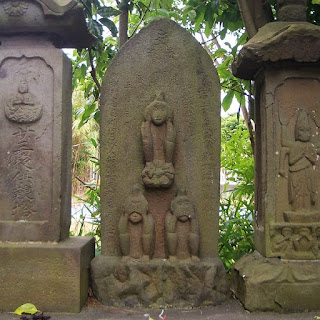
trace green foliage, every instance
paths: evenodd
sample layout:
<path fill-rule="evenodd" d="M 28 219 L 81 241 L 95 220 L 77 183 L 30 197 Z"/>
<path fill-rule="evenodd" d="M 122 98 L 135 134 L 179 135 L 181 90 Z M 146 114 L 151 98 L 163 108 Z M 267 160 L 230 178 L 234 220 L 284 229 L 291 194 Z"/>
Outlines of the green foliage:
<path fill-rule="evenodd" d="M 254 248 L 253 231 L 254 209 L 254 161 L 251 147 L 249 139 L 249 135 L 243 120 L 241 121 L 237 119 L 237 115 L 232 115 L 222 121 L 222 140 L 221 165 L 229 182 L 237 183 L 233 189 L 229 189 L 230 185 L 226 184 L 225 189 L 221 197 L 220 206 L 220 220 L 219 229 L 220 233 L 219 246 L 219 255 L 225 265 L 229 273 L 234 263 L 244 254 L 252 252 Z"/>

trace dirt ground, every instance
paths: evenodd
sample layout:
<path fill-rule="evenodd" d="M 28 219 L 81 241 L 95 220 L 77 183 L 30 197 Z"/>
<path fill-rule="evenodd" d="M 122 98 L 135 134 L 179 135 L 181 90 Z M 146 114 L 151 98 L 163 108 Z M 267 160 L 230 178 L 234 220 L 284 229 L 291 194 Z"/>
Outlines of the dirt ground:
<path fill-rule="evenodd" d="M 320 316 L 320 312 L 284 314 L 264 313 L 248 313 L 237 300 L 230 300 L 222 305 L 213 307 L 208 307 L 193 309 L 170 309 L 164 310 L 163 316 L 166 316 L 165 320 L 196 320 L 200 319 L 213 320 L 269 320 L 274 319 L 289 320 L 293 320 L 297 319 L 302 320 L 310 320 L 315 319 Z M 61 314 L 45 313 L 45 315 L 51 316 L 51 320 L 124 320 L 128 319 L 135 320 L 147 320 L 149 317 L 144 315 L 148 314 L 154 320 L 161 320 L 159 316 L 162 310 L 148 309 L 121 309 L 110 307 L 102 306 L 94 300 L 88 303 L 88 305 L 84 308 L 80 314 Z M 5 313 L 0 313 L 0 320 L 19 320 L 21 316 Z"/>

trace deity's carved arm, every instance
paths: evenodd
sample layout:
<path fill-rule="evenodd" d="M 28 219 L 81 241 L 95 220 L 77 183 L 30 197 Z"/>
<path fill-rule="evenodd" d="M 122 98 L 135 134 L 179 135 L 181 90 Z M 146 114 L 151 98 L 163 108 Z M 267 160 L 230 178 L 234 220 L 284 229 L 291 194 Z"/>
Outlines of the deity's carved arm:
<path fill-rule="evenodd" d="M 285 177 L 285 168 L 287 163 L 286 160 L 286 156 L 289 154 L 290 150 L 288 147 L 282 147 L 280 151 L 280 165 L 279 174 L 284 177 Z"/>
<path fill-rule="evenodd" d="M 176 140 L 176 132 L 174 127 L 171 121 L 167 121 L 167 131 L 165 143 L 165 159 L 166 163 L 168 163 L 172 162 L 174 152 L 175 148 Z"/>
<path fill-rule="evenodd" d="M 299 161 L 301 159 L 306 156 L 307 153 L 305 149 L 303 148 L 290 148 L 289 151 L 289 165 L 293 165 Z"/>
<path fill-rule="evenodd" d="M 199 246 L 200 241 L 199 236 L 199 227 L 197 219 L 196 219 L 194 215 L 191 220 L 191 232 L 189 238 L 189 242 L 191 254 L 193 256 L 198 256 Z"/>
<path fill-rule="evenodd" d="M 165 228 L 167 244 L 168 248 L 169 256 L 174 256 L 176 255 L 177 241 L 177 236 L 175 232 L 177 219 L 171 212 L 168 212 L 166 216 L 165 223 Z"/>
<path fill-rule="evenodd" d="M 143 251 L 144 255 L 149 256 L 150 256 L 154 238 L 154 221 L 151 215 L 150 214 L 146 214 L 144 215 L 143 216 L 143 238 L 142 236 L 143 244 Z"/>
<path fill-rule="evenodd" d="M 124 256 L 128 256 L 129 255 L 130 247 L 130 240 L 128 230 L 128 215 L 125 213 L 123 213 L 120 218 L 119 223 L 119 229 L 120 245 L 121 251 Z"/>
<path fill-rule="evenodd" d="M 146 162 L 152 162 L 153 160 L 153 146 L 151 130 L 151 126 L 149 121 L 145 121 L 142 123 L 141 130 L 142 140 L 144 157 Z"/>
<path fill-rule="evenodd" d="M 305 152 L 305 157 L 314 165 L 317 159 L 318 150 L 317 149 L 314 145 L 313 143 L 309 142 Z"/>

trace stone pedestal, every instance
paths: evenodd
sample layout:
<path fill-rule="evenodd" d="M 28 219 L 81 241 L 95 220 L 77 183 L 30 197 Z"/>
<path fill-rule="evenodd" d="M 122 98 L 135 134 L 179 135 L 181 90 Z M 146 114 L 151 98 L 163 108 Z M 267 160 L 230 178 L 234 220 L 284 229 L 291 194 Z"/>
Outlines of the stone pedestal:
<path fill-rule="evenodd" d="M 92 267 L 93 288 L 96 295 L 103 303 L 117 305 L 189 306 L 221 303 L 228 295 L 226 285 L 226 275 L 217 257 L 218 241 L 220 146 L 220 88 L 218 76 L 209 56 L 190 34 L 172 21 L 167 19 L 159 19 L 152 22 L 122 47 L 108 68 L 101 91 L 101 174 L 102 254 L 93 260 Z"/>
<path fill-rule="evenodd" d="M 160 308 L 174 307 L 178 308 L 203 306 L 215 304 L 220 304 L 226 300 L 226 294 L 229 290 L 229 284 L 225 276 L 225 269 L 220 259 L 216 258 L 206 262 L 198 262 L 186 261 L 173 263 L 165 259 L 153 259 L 148 262 L 143 261 L 125 260 L 118 258 L 112 258 L 101 255 L 94 259 L 91 265 L 93 282 L 92 287 L 97 297 L 103 304 L 121 307 L 151 307 Z"/>
<path fill-rule="evenodd" d="M 94 255 L 94 238 L 74 237 L 55 243 L 29 243 L 0 243 L 0 310 L 6 312 L 12 312 L 19 306 L 25 303 L 34 303 L 38 309 L 44 312 L 54 312 L 75 313 L 79 312 L 86 301 L 88 293 L 89 277 L 88 267 Z"/>
<path fill-rule="evenodd" d="M 70 61 L 58 47 L 75 45 L 88 46 L 92 39 L 85 27 L 84 13 L 74 0 L 58 2 L 52 0 L 10 1 L 3 0 L 0 4 L 0 33 L 1 37 L 0 64 L 0 130 L 2 138 L 0 144 L 0 311 L 12 311 L 23 303 L 34 303 L 41 311 L 64 312 L 79 312 L 86 299 L 88 287 L 88 267 L 94 255 L 94 241 L 90 238 L 69 238 L 69 230 L 71 217 L 71 147 L 72 107 L 71 103 L 72 87 L 72 66 Z M 82 40 L 78 41 L 78 34 L 82 33 Z"/>
<path fill-rule="evenodd" d="M 243 256 L 235 265 L 232 275 L 232 285 L 231 289 L 235 292 L 240 301 L 244 304 L 245 308 L 251 311 L 293 312 L 303 312 L 319 310 L 320 274 L 320 260 L 291 260 L 276 258 L 266 258 L 255 252 L 254 254 Z"/>
<path fill-rule="evenodd" d="M 275 311 L 294 312 L 319 309 L 312 295 L 317 296 L 320 291 L 318 273 L 320 252 L 320 233 L 319 164 L 320 142 L 319 138 L 320 118 L 319 103 L 320 81 L 320 28 L 304 22 L 291 23 L 285 22 L 275 22 L 264 26 L 243 48 L 234 66 L 234 74 L 241 78 L 255 80 L 255 122 L 256 130 L 255 159 L 256 169 L 255 182 L 256 186 L 255 195 L 256 216 L 255 221 L 255 248 L 261 255 L 247 256 L 236 263 L 233 276 L 233 286 L 236 294 L 248 309 L 252 311 L 264 310 Z"/>

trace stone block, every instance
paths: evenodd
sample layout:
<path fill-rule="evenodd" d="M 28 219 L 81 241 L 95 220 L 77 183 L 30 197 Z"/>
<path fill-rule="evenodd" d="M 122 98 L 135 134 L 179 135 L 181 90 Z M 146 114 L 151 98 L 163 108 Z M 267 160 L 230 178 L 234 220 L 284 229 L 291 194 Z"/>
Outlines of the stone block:
<path fill-rule="evenodd" d="M 57 49 L 49 42 L 26 36 L 24 37 L 3 37 L 0 54 L 0 89 L 1 103 L 0 124 L 1 132 L 0 151 L 1 155 L 0 170 L 0 241 L 58 241 L 68 237 L 71 217 L 71 132 L 72 110 L 71 104 L 72 82 L 71 62 L 61 50 Z"/>
<path fill-rule="evenodd" d="M 50 0 L 35 0 L 21 1 L 3 0 L 0 4 L 0 36 L 4 35 L 17 36 L 17 34 L 32 34 L 35 38 L 40 35 L 41 39 L 47 39 L 54 43 L 57 48 L 81 48 L 90 46 L 95 38 L 88 30 L 86 24 L 83 9 L 76 0 L 66 0 L 62 1 Z"/>
<path fill-rule="evenodd" d="M 0 310 L 4 312 L 13 312 L 16 308 L 25 303 L 34 303 L 38 309 L 44 312 L 54 312 L 75 313 L 79 312 L 86 301 L 88 293 L 90 260 L 94 257 L 94 239 L 86 237 L 74 237 L 58 243 L 0 243 Z"/>
<path fill-rule="evenodd" d="M 232 281 L 231 288 L 246 309 L 253 312 L 264 311 L 269 311 L 282 313 L 291 312 L 303 312 L 320 310 L 319 300 L 320 284 L 320 260 L 306 261 L 288 260 L 276 258 L 264 258 L 258 252 L 242 257 L 235 265 L 232 274 Z"/>
<path fill-rule="evenodd" d="M 188 261 L 172 263 L 167 260 L 154 259 L 149 262 L 123 260 L 119 258 L 112 258 L 101 255 L 94 259 L 91 266 L 93 282 L 92 286 L 97 297 L 103 304 L 112 305 L 119 307 L 151 307 L 160 308 L 174 307 L 178 308 L 189 307 L 196 307 L 210 305 L 218 305 L 225 301 L 230 295 L 229 282 L 226 280 L 224 267 L 221 261 L 217 258 L 204 262 L 194 262 Z"/>

